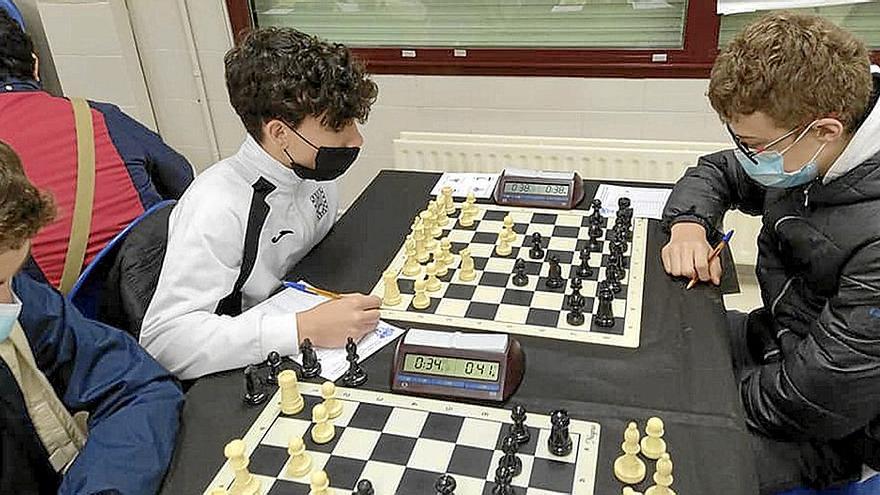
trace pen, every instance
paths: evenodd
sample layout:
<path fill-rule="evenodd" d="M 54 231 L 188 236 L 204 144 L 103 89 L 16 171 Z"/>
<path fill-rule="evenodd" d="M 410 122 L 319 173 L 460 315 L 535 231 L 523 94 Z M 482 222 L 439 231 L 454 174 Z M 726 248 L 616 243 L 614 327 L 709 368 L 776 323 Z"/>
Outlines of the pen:
<path fill-rule="evenodd" d="M 338 299 L 342 297 L 337 293 L 313 287 L 307 285 L 302 283 L 292 282 L 287 281 L 283 283 L 285 287 L 297 290 L 305 293 L 327 297 L 333 299 Z"/>
<path fill-rule="evenodd" d="M 711 264 L 711 263 L 721 252 L 728 244 L 733 235 L 734 231 L 732 230 L 725 234 L 720 242 L 716 246 L 710 254 L 707 261 Z M 688 284 L 685 290 L 690 290 L 699 280 L 698 276 L 696 272 Z"/>

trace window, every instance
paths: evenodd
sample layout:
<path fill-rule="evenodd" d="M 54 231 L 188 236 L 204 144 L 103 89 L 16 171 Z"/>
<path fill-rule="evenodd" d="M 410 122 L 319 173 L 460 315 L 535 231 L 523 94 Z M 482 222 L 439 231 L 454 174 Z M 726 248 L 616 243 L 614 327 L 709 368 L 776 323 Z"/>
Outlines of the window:
<path fill-rule="evenodd" d="M 812 13 L 824 16 L 854 33 L 864 41 L 873 49 L 880 49 L 880 2 L 856 4 L 840 6 L 796 9 L 800 12 Z M 723 16 L 721 20 L 719 43 L 722 47 L 745 25 L 759 17 L 765 13 L 748 13 Z"/>
<path fill-rule="evenodd" d="M 339 1 L 325 0 L 254 0 L 254 15 L 257 25 L 288 26 L 357 47 L 392 46 L 396 47 L 541 48 L 682 48 L 687 0 L 343 0 Z"/>

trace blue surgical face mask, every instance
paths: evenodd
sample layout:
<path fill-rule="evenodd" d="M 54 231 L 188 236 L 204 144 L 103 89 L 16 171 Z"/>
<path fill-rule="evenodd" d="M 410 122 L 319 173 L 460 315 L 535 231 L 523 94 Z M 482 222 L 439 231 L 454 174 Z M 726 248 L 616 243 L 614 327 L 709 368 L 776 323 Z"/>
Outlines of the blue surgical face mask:
<path fill-rule="evenodd" d="M 22 307 L 21 302 L 13 292 L 13 303 L 0 303 L 0 343 L 4 342 L 9 336 L 20 314 Z"/>
<path fill-rule="evenodd" d="M 792 172 L 786 172 L 784 168 L 784 160 L 783 155 L 805 136 L 815 122 L 808 125 L 793 143 L 780 152 L 773 150 L 765 150 L 749 156 L 740 149 L 735 149 L 734 154 L 746 173 L 757 182 L 767 187 L 774 188 L 790 188 L 804 185 L 811 182 L 819 176 L 819 167 L 816 159 L 828 143 L 823 143 L 809 161 L 804 164 L 799 170 Z M 790 133 L 781 138 L 787 137 Z"/>

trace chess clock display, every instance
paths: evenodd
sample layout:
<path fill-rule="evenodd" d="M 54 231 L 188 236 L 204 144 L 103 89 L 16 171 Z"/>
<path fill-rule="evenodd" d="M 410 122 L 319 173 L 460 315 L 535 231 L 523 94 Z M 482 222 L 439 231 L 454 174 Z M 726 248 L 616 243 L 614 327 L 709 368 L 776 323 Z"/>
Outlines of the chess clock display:
<path fill-rule="evenodd" d="M 524 369 L 524 355 L 518 341 L 506 335 L 466 334 L 413 329 L 398 343 L 392 369 L 392 390 L 396 392 L 452 398 L 463 398 L 492 401 L 505 401 L 516 389 L 521 381 Z"/>
<path fill-rule="evenodd" d="M 568 209 L 572 209 L 580 203 L 584 196 L 583 180 L 576 172 L 560 172 L 513 169 L 505 169 L 500 176 L 494 192 L 494 199 L 496 203 L 501 205 Z"/>

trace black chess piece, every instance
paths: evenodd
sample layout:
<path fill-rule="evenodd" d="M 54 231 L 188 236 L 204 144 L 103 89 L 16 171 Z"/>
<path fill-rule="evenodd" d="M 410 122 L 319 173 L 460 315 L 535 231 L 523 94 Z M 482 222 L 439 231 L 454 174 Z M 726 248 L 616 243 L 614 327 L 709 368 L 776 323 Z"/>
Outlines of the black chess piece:
<path fill-rule="evenodd" d="M 349 368 L 341 378 L 341 383 L 348 387 L 358 387 L 366 383 L 368 377 L 366 371 L 358 364 L 359 357 L 357 353 L 357 346 L 353 338 L 349 337 L 345 347 L 347 354 L 346 360 L 349 362 Z"/>
<path fill-rule="evenodd" d="M 492 495 L 515 495 L 511 484 L 513 476 L 511 470 L 503 463 L 499 463 L 495 473 L 495 485 L 492 490 Z"/>
<path fill-rule="evenodd" d="M 603 230 L 599 225 L 594 225 L 590 227 L 588 233 L 589 237 L 588 248 L 590 251 L 597 252 L 601 250 L 601 243 L 597 240 L 602 236 Z"/>
<path fill-rule="evenodd" d="M 545 282 L 546 287 L 552 289 L 558 289 L 564 287 L 565 281 L 563 278 L 559 260 L 555 255 L 551 255 L 548 261 L 549 263 L 548 276 Z"/>
<path fill-rule="evenodd" d="M 616 265 L 611 264 L 606 267 L 606 281 L 608 282 L 608 286 L 610 290 L 613 294 L 617 294 L 622 291 L 621 280 L 622 279 L 621 274 Z"/>
<path fill-rule="evenodd" d="M 302 369 L 301 373 L 303 378 L 314 378 L 320 375 L 321 369 L 321 365 L 310 340 L 311 339 L 305 338 L 299 347 L 302 354 Z"/>
<path fill-rule="evenodd" d="M 272 351 L 268 354 L 267 361 L 269 372 L 267 379 L 267 383 L 274 385 L 277 385 L 277 377 L 283 362 L 280 354 L 276 351 Z"/>
<path fill-rule="evenodd" d="M 572 294 L 568 296 L 568 302 L 571 307 L 578 306 L 581 308 L 583 308 L 585 304 L 585 297 L 581 294 L 582 284 L 581 280 L 578 278 L 574 278 L 571 282 Z"/>
<path fill-rule="evenodd" d="M 613 292 L 611 291 L 606 282 L 603 281 L 600 285 L 598 295 L 599 302 L 596 314 L 594 318 L 594 322 L 596 326 L 604 328 L 609 328 L 614 326 L 614 319 L 612 303 L 614 298 Z"/>
<path fill-rule="evenodd" d="M 530 438 L 530 433 L 525 423 L 527 416 L 525 407 L 520 404 L 516 404 L 512 409 L 511 418 L 513 420 L 513 424 L 509 426 L 509 436 L 513 437 L 517 442 L 518 444 L 523 445 L 529 442 Z"/>
<path fill-rule="evenodd" d="M 514 276 L 512 280 L 514 285 L 520 287 L 524 286 L 528 284 L 528 276 L 526 273 L 526 266 L 525 261 L 521 259 L 517 259 L 515 263 L 514 270 Z"/>
<path fill-rule="evenodd" d="M 263 389 L 263 385 L 262 381 L 258 375 L 258 368 L 253 365 L 249 365 L 245 368 L 244 375 L 245 375 L 246 393 L 244 397 L 244 402 L 249 405 L 254 406 L 263 404 L 268 398 Z"/>
<path fill-rule="evenodd" d="M 580 251 L 580 265 L 576 273 L 578 277 L 583 279 L 592 276 L 593 272 L 592 267 L 589 265 L 591 253 L 590 249 L 586 247 Z"/>
<path fill-rule="evenodd" d="M 624 210 L 630 207 L 631 203 L 631 202 L 630 198 L 626 197 L 621 197 L 618 199 L 618 203 L 619 211 L 620 211 Z"/>
<path fill-rule="evenodd" d="M 538 232 L 533 232 L 531 239 L 531 244 L 532 246 L 529 252 L 529 257 L 532 259 L 543 259 L 545 255 L 542 244 L 543 242 L 541 234 Z"/>
<path fill-rule="evenodd" d="M 600 226 L 602 223 L 602 219 L 601 212 L 602 204 L 601 200 L 597 199 L 593 199 L 591 203 L 592 207 L 592 211 L 591 215 L 589 219 L 591 225 Z"/>
<path fill-rule="evenodd" d="M 507 467 L 511 472 L 513 478 L 520 475 L 522 471 L 522 460 L 516 456 L 519 449 L 519 445 L 514 437 L 508 436 L 502 440 L 502 451 L 504 454 L 500 459 L 499 463 Z"/>
<path fill-rule="evenodd" d="M 570 304 L 570 310 L 566 317 L 568 324 L 572 326 L 582 326 L 585 322 L 585 316 L 583 312 L 583 308 L 582 304 L 578 303 L 579 304 Z"/>
<path fill-rule="evenodd" d="M 569 455 L 573 447 L 573 443 L 570 437 L 569 432 L 570 419 L 566 410 L 555 410 L 550 414 L 551 428 L 551 432 L 548 441 L 548 448 L 551 454 L 562 457 Z"/>
<path fill-rule="evenodd" d="M 356 486 L 356 491 L 351 495 L 374 495 L 375 493 L 374 489 L 371 482 L 367 479 L 363 479 L 358 482 Z"/>
<path fill-rule="evenodd" d="M 434 487 L 437 495 L 453 495 L 457 484 L 454 478 L 448 474 L 444 474 L 439 477 L 435 483 Z"/>

